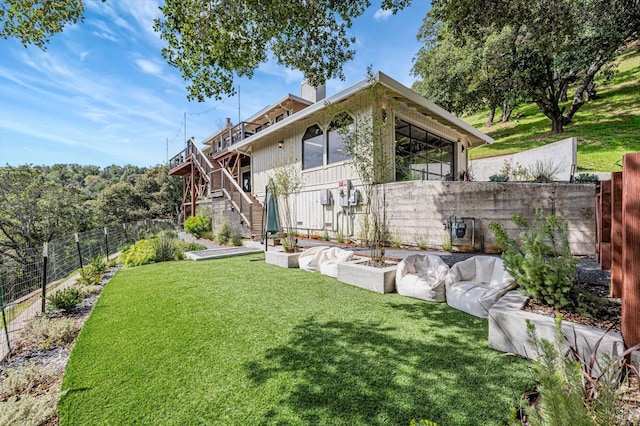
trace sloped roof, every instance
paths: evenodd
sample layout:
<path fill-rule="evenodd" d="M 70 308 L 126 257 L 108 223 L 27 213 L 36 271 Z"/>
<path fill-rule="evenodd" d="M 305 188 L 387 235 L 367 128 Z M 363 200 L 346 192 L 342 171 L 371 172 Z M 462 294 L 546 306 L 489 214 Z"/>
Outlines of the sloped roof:
<path fill-rule="evenodd" d="M 397 95 L 393 95 L 398 101 L 402 102 L 415 109 L 422 114 L 431 118 L 467 136 L 472 147 L 495 142 L 491 137 L 481 132 L 469 124 L 383 73 L 378 71 L 372 78 L 366 78 L 343 90 L 304 109 L 236 144 L 230 150 L 245 151 L 251 145 L 267 136 L 277 132 L 297 121 L 304 119 L 326 108 L 328 104 L 335 104 L 352 97 L 359 92 L 372 85 L 379 83 L 386 87 Z"/>

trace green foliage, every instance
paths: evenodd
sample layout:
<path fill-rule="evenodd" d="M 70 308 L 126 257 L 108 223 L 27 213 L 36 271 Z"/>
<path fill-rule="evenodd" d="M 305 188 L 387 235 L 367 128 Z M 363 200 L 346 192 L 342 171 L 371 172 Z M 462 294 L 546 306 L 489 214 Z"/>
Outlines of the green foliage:
<path fill-rule="evenodd" d="M 103 276 L 107 269 L 107 265 L 103 259 L 99 257 L 95 257 L 97 258 L 92 259 L 89 265 L 84 266 L 79 272 L 81 277 L 76 281 L 82 285 L 94 285 L 99 284 L 102 280 Z"/>
<path fill-rule="evenodd" d="M 373 265 L 381 266 L 385 264 L 384 245 L 387 239 L 386 235 L 387 227 L 385 192 L 381 184 L 391 180 L 394 167 L 393 157 L 389 152 L 388 145 L 390 132 L 395 124 L 389 117 L 394 117 L 393 113 L 398 104 L 395 100 L 377 80 L 376 76 L 368 69 L 369 85 L 365 92 L 368 101 L 373 107 L 361 112 L 354 117 L 354 124 L 350 126 L 343 126 L 337 130 L 343 140 L 344 153 L 351 159 L 351 164 L 355 170 L 361 182 L 366 210 L 366 214 L 370 216 L 369 221 L 370 237 L 368 241 Z M 350 105 L 329 105 L 328 112 L 332 117 L 349 111 Z"/>
<path fill-rule="evenodd" d="M 74 286 L 75 287 L 69 287 L 62 290 L 57 291 L 51 295 L 47 298 L 51 304 L 54 309 L 62 311 L 67 313 L 71 313 L 82 301 L 83 297 L 80 289 Z"/>
<path fill-rule="evenodd" d="M 416 421 L 415 419 L 412 419 L 410 423 L 410 426 L 437 426 L 437 423 L 430 421 L 431 420 L 422 419 L 417 422 Z"/>
<path fill-rule="evenodd" d="M 20 397 L 13 396 L 4 401 L 0 401 L 0 424 L 7 425 L 16 425 L 35 426 L 49 424 L 56 418 L 57 406 L 59 395 L 55 394 L 36 395 L 27 394 Z"/>
<path fill-rule="evenodd" d="M 200 238 L 203 232 L 211 231 L 211 220 L 209 217 L 200 214 L 187 218 L 184 223 L 184 227 L 185 231 L 193 235 L 198 238 Z"/>
<path fill-rule="evenodd" d="M 4 400 L 13 395 L 18 395 L 27 393 L 41 384 L 53 378 L 51 373 L 44 367 L 34 364 L 31 364 L 19 367 L 7 369 L 6 375 L 0 383 L 0 400 Z"/>
<path fill-rule="evenodd" d="M 528 167 L 528 172 L 534 182 L 545 183 L 552 182 L 557 180 L 556 175 L 562 171 L 563 165 L 556 163 L 552 160 L 537 160 Z"/>
<path fill-rule="evenodd" d="M 156 250 L 153 241 L 144 239 L 136 242 L 129 250 L 122 252 L 120 258 L 120 262 L 124 264 L 127 267 L 133 267 L 151 263 L 156 260 Z"/>
<path fill-rule="evenodd" d="M 324 230 L 323 233 L 322 239 L 325 241 L 329 241 L 330 240 L 330 236 L 328 230 Z"/>
<path fill-rule="evenodd" d="M 514 86 L 526 98 L 534 102 L 545 116 L 551 120 L 552 133 L 561 133 L 584 103 L 597 73 L 613 60 L 618 50 L 637 37 L 640 15 L 635 1 L 590 0 L 577 2 L 572 0 L 512 0 L 508 2 L 499 2 L 488 0 L 461 3 L 457 0 L 442 0 L 434 3 L 429 15 L 434 21 L 443 23 L 442 28 L 450 30 L 456 46 L 462 46 L 470 39 L 485 44 L 498 33 L 508 30 L 515 32 L 498 58 L 507 65 L 506 74 Z M 569 86 L 574 83 L 575 92 L 569 106 L 561 105 Z"/>
<path fill-rule="evenodd" d="M 402 237 L 400 233 L 396 232 L 390 232 L 389 235 L 389 242 L 392 248 L 398 248 L 402 247 L 403 242 L 402 241 Z"/>
<path fill-rule="evenodd" d="M 194 251 L 205 250 L 208 248 L 202 244 L 194 242 L 180 241 L 179 240 L 178 244 L 181 249 L 185 251 Z"/>
<path fill-rule="evenodd" d="M 597 175 L 588 173 L 580 173 L 574 180 L 578 183 L 597 183 L 599 182 L 599 178 Z"/>
<path fill-rule="evenodd" d="M 154 28 L 167 45 L 161 52 L 169 64 L 179 69 L 187 83 L 188 97 L 202 102 L 211 97 L 220 99 L 235 94 L 235 78 L 246 76 L 250 78 L 258 67 L 269 59 L 285 67 L 302 71 L 305 79 L 313 86 L 317 86 L 332 78 L 344 78 L 342 65 L 353 58 L 355 38 L 348 35 L 354 18 L 360 17 L 370 5 L 370 1 L 360 0 L 345 2 L 309 2 L 302 4 L 287 2 L 257 3 L 243 0 L 230 7 L 224 2 L 211 2 L 205 9 L 198 3 L 185 3 L 179 0 L 167 0 L 161 8 L 164 17 L 155 20 Z M 403 0 L 386 0 L 381 3 L 384 9 L 396 11 L 410 2 Z"/>
<path fill-rule="evenodd" d="M 54 346 L 72 342 L 75 337 L 80 330 L 80 326 L 75 319 L 66 317 L 57 318 L 37 317 L 27 323 L 21 331 L 19 336 L 18 343 L 19 347 L 26 347 L 36 349 L 48 349 Z"/>
<path fill-rule="evenodd" d="M 419 249 L 424 250 L 427 248 L 429 239 L 429 235 L 428 231 L 421 231 L 423 232 L 418 232 L 414 233 L 413 238 L 413 240 L 416 245 Z"/>
<path fill-rule="evenodd" d="M 234 229 L 230 223 L 226 218 L 223 218 L 218 224 L 215 231 L 216 233 L 216 241 L 220 244 L 225 245 L 231 240 L 234 233 Z"/>
<path fill-rule="evenodd" d="M 497 222 L 490 222 L 489 229 L 494 233 L 498 246 L 502 250 L 505 269 L 511 274 L 520 286 L 522 292 L 538 302 L 560 308 L 566 306 L 571 302 L 569 297 L 576 271 L 577 262 L 573 257 L 570 250 L 568 238 L 568 224 L 557 216 L 551 215 L 543 218 L 543 208 L 538 208 L 535 213 L 533 221 L 530 225 L 522 215 L 515 215 L 512 219 L 516 225 L 527 230 L 520 233 L 520 241 L 509 238 L 503 225 Z"/>
<path fill-rule="evenodd" d="M 0 5 L 0 37 L 5 39 L 12 36 L 17 39 L 25 46 L 34 45 L 44 50 L 49 41 L 50 37 L 62 31 L 65 26 L 76 23 L 83 18 L 84 6 L 82 0 L 60 0 L 53 2 L 42 0 L 33 1 L 13 0 L 4 0 Z"/>
<path fill-rule="evenodd" d="M 489 177 L 490 181 L 495 182 L 505 182 L 509 180 L 509 176 L 508 175 L 498 174 L 494 174 Z"/>
<path fill-rule="evenodd" d="M 232 235 L 231 241 L 232 241 L 233 246 L 242 246 L 242 237 L 238 231 L 236 229 L 235 231 Z"/>
<path fill-rule="evenodd" d="M 507 176 L 509 180 L 514 181 L 527 181 L 531 180 L 531 173 L 527 168 L 516 161 L 514 165 L 513 160 L 505 161 L 503 162 L 503 166 L 500 172 L 500 175 Z"/>
<path fill-rule="evenodd" d="M 567 340 L 562 331 L 562 316 L 558 315 L 555 320 L 556 330 L 555 341 L 551 342 L 538 337 L 534 325 L 527 320 L 527 332 L 534 345 L 538 360 L 533 361 L 531 370 L 534 382 L 536 383 L 538 396 L 536 405 L 530 405 L 526 400 L 524 409 L 528 416 L 530 426 L 563 425 L 580 425 L 591 426 L 627 424 L 624 411 L 624 393 L 620 386 L 628 378 L 622 374 L 625 368 L 624 357 L 629 351 L 614 360 L 609 354 L 602 354 L 601 367 L 602 371 L 596 373 L 593 368 L 598 355 L 599 341 L 593 347 L 594 354 L 588 359 L 582 359 L 576 346 L 571 346 L 566 350 Z"/>
<path fill-rule="evenodd" d="M 133 221 L 144 218 L 146 214 L 146 206 L 138 193 L 136 193 L 134 186 L 127 182 L 119 182 L 104 189 L 98 196 L 96 202 L 96 206 L 103 224 L 113 224 Z"/>
<path fill-rule="evenodd" d="M 16 257 L 33 262 L 28 252 L 30 248 L 40 248 L 44 242 L 48 242 L 55 238 L 70 234 L 84 219 L 79 192 L 74 188 L 66 188 L 60 183 L 49 180 L 41 169 L 25 165 L 17 167 L 6 166 L 0 168 L 0 257 Z"/>
<path fill-rule="evenodd" d="M 155 261 L 158 262 L 175 260 L 177 255 L 178 250 L 176 238 L 166 235 L 160 235 L 160 236 L 151 240 L 154 249 L 155 255 Z"/>

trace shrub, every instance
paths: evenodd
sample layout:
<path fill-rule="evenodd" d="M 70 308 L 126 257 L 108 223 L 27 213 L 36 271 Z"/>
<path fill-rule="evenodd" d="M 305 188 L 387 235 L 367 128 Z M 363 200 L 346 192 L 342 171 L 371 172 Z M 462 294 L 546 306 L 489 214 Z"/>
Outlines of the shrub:
<path fill-rule="evenodd" d="M 529 171 L 526 167 L 517 162 L 514 165 L 512 160 L 504 160 L 503 167 L 500 172 L 500 175 L 507 176 L 509 180 L 516 181 L 529 181 L 531 178 Z"/>
<path fill-rule="evenodd" d="M 489 177 L 490 181 L 495 182 L 505 182 L 509 180 L 509 175 L 495 174 Z"/>
<path fill-rule="evenodd" d="M 199 243 L 193 242 L 181 241 L 177 243 L 180 248 L 185 251 L 194 251 L 205 250 L 208 248 L 207 247 Z"/>
<path fill-rule="evenodd" d="M 599 346 L 602 338 L 593 346 L 593 354 L 587 360 L 581 357 L 576 344 L 567 346 L 568 339 L 562 333 L 562 316 L 558 315 L 555 320 L 556 328 L 555 342 L 550 342 L 537 336 L 534 325 L 527 321 L 527 332 L 535 347 L 537 360 L 533 362 L 531 371 L 537 387 L 536 391 L 527 392 L 524 410 L 527 415 L 528 424 L 532 426 L 541 425 L 608 425 L 627 424 L 624 411 L 624 391 L 620 385 L 628 378 L 623 374 L 627 368 L 624 358 L 640 345 L 629 349 L 615 359 L 606 355 L 602 357 L 603 363 L 599 372 L 594 371 Z"/>
<path fill-rule="evenodd" d="M 200 238 L 203 232 L 211 231 L 211 222 L 210 218 L 200 214 L 190 217 L 184 222 L 184 227 L 185 231 L 193 235 L 198 238 Z"/>
<path fill-rule="evenodd" d="M 160 235 L 159 237 L 152 240 L 153 245 L 155 253 L 155 261 L 159 262 L 166 261 L 170 261 L 175 259 L 178 250 L 175 237 L 164 235 Z"/>
<path fill-rule="evenodd" d="M 397 232 L 391 232 L 389 236 L 389 242 L 392 248 L 398 248 L 402 247 L 402 236 Z"/>
<path fill-rule="evenodd" d="M 107 266 L 103 259 L 97 257 L 92 260 L 89 265 L 84 266 L 80 271 L 80 278 L 76 281 L 80 284 L 85 285 L 95 285 L 101 282 L 104 274 L 107 270 Z"/>
<path fill-rule="evenodd" d="M 413 237 L 414 242 L 419 249 L 424 250 L 427 248 L 428 244 L 429 235 L 427 231 L 420 233 L 415 233 Z"/>
<path fill-rule="evenodd" d="M 489 223 L 489 228 L 495 235 L 497 244 L 502 251 L 505 269 L 511 274 L 520 286 L 523 293 L 538 302 L 560 308 L 568 305 L 571 301 L 567 297 L 573 285 L 577 262 L 571 254 L 568 239 L 568 226 L 566 221 L 562 221 L 557 215 L 550 215 L 543 219 L 543 208 L 537 208 L 531 227 L 522 215 L 515 215 L 512 219 L 515 224 L 528 230 L 520 233 L 520 241 L 509 238 L 502 224 L 495 222 Z"/>
<path fill-rule="evenodd" d="M 581 173 L 575 178 L 575 182 L 580 183 L 597 183 L 599 182 L 599 178 L 597 175 L 588 173 Z"/>
<path fill-rule="evenodd" d="M 80 325 L 74 319 L 66 317 L 57 318 L 38 317 L 26 323 L 20 334 L 19 341 L 20 346 L 48 349 L 55 345 L 69 343 L 73 340 L 80 329 Z"/>
<path fill-rule="evenodd" d="M 100 257 L 96 257 L 91 260 L 90 265 L 93 270 L 97 273 L 100 274 L 104 274 L 107 270 L 107 265 L 105 261 L 105 260 Z"/>
<path fill-rule="evenodd" d="M 89 296 L 93 295 L 98 294 L 102 291 L 103 287 L 99 285 L 84 285 L 79 288 L 79 289 L 83 298 L 89 297 Z"/>
<path fill-rule="evenodd" d="M 120 261 L 127 267 L 139 266 L 153 262 L 156 256 L 155 249 L 153 242 L 149 240 L 140 240 L 133 245 L 129 250 L 121 254 Z"/>
<path fill-rule="evenodd" d="M 10 396 L 14 396 L 28 393 L 32 390 L 52 379 L 54 374 L 45 367 L 34 364 L 30 364 L 16 368 L 8 369 L 5 377 L 0 384 L 0 400 L 6 399 Z"/>
<path fill-rule="evenodd" d="M 166 236 L 167 237 L 176 238 L 177 240 L 178 236 L 178 233 L 174 230 L 163 230 L 158 233 L 158 237 Z"/>
<path fill-rule="evenodd" d="M 232 239 L 233 229 L 229 221 L 225 218 L 218 223 L 216 230 L 216 240 L 219 244 L 224 245 L 228 243 Z"/>
<path fill-rule="evenodd" d="M 47 298 L 51 304 L 55 309 L 69 313 L 73 311 L 83 299 L 81 292 L 77 287 L 69 287 L 62 290 L 56 292 L 51 295 Z"/>
<path fill-rule="evenodd" d="M 0 424 L 10 425 L 38 425 L 47 424 L 55 418 L 57 403 L 59 398 L 59 394 L 46 394 L 41 396 L 27 395 L 20 397 L 22 398 L 12 397 L 4 402 L 0 402 Z"/>
<path fill-rule="evenodd" d="M 239 232 L 235 231 L 234 232 L 232 236 L 232 244 L 235 246 L 242 246 L 242 237 Z"/>
<path fill-rule="evenodd" d="M 528 168 L 528 172 L 531 178 L 534 182 L 545 183 L 552 182 L 556 180 L 556 175 L 562 171 L 562 165 L 556 163 L 551 160 L 537 160 Z"/>
<path fill-rule="evenodd" d="M 326 230 L 324 230 L 323 235 L 323 237 L 322 237 L 324 241 L 328 241 L 330 240 L 330 236 L 328 231 Z"/>

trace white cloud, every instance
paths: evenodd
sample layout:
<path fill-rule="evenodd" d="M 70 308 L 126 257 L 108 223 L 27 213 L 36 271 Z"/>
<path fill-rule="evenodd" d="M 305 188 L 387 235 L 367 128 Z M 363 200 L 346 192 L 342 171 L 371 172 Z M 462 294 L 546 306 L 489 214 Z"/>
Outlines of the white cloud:
<path fill-rule="evenodd" d="M 80 53 L 80 61 L 84 61 L 87 56 L 92 52 L 90 51 L 84 51 Z"/>
<path fill-rule="evenodd" d="M 158 76 L 162 74 L 162 65 L 155 62 L 144 59 L 136 59 L 136 63 L 142 72 Z"/>
<path fill-rule="evenodd" d="M 391 10 L 387 10 L 379 9 L 375 12 L 374 17 L 375 21 L 385 21 L 389 19 L 392 15 L 393 14 Z"/>

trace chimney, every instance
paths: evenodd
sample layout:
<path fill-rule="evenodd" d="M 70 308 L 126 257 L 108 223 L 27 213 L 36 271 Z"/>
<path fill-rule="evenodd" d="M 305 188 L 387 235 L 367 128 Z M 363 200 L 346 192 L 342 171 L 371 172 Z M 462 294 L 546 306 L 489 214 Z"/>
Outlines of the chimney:
<path fill-rule="evenodd" d="M 326 97 L 326 87 L 324 84 L 317 87 L 311 86 L 305 79 L 301 84 L 301 97 L 306 100 L 316 103 L 322 100 Z"/>

